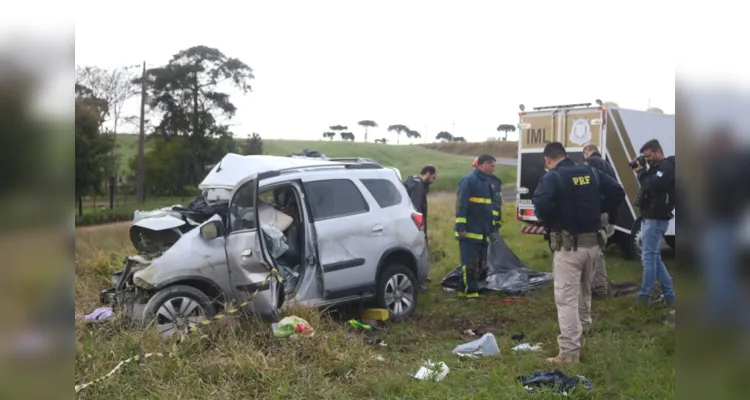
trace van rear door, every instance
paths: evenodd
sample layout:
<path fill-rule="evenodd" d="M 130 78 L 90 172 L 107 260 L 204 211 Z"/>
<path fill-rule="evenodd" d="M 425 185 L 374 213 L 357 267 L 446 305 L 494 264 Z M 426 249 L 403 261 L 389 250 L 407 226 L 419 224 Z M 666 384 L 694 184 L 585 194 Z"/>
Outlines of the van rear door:
<path fill-rule="evenodd" d="M 537 222 L 532 201 L 533 194 L 540 179 L 545 173 L 545 167 L 543 155 L 544 146 L 548 143 L 559 140 L 558 136 L 559 126 L 561 122 L 557 110 L 543 111 L 519 112 L 519 143 L 517 177 L 517 219 L 526 222 L 533 224 Z M 524 232 L 531 233 L 544 233 L 534 231 L 540 229 L 528 229 L 532 227 L 523 227 Z"/>
<path fill-rule="evenodd" d="M 553 141 L 561 142 L 565 147 L 569 157 L 578 164 L 583 162 L 583 146 L 587 143 L 595 143 L 603 152 L 605 147 L 602 127 L 604 122 L 604 109 L 600 107 L 592 107 L 575 105 L 545 110 L 519 113 L 520 120 L 519 127 L 519 144 L 517 212 L 517 219 L 535 225 L 521 227 L 524 233 L 544 234 L 543 230 L 534 214 L 534 208 L 532 202 L 533 194 L 540 179 L 545 173 L 543 150 L 546 144 Z"/>

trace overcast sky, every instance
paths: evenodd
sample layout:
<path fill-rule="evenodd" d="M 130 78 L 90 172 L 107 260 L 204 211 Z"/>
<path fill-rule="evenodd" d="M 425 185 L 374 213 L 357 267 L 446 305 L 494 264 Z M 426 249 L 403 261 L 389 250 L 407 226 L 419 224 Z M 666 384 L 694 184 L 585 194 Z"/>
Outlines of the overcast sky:
<path fill-rule="evenodd" d="M 469 1 L 369 1 L 310 1 L 171 1 L 118 3 L 118 8 L 107 10 L 106 2 L 80 1 L 76 24 L 76 64 L 112 67 L 147 62 L 151 67 L 166 63 L 175 52 L 196 45 L 211 46 L 250 65 L 254 69 L 253 91 L 244 96 L 233 93 L 232 100 L 239 110 L 232 122 L 237 137 L 256 132 L 267 138 L 319 139 L 329 125 L 346 124 L 361 141 L 362 129 L 355 124 L 369 118 L 380 125 L 369 137 L 396 139 L 384 129 L 390 124 L 404 124 L 433 140 L 438 131 L 447 130 L 472 141 L 498 135 L 494 128 L 503 123 L 517 124 L 518 103 L 528 107 L 613 100 L 623 107 L 645 110 L 650 105 L 674 114 L 675 48 L 673 29 L 665 29 L 665 21 L 672 17 L 674 2 L 543 1 L 539 2 Z M 125 111 L 138 113 L 138 100 L 134 98 Z"/>

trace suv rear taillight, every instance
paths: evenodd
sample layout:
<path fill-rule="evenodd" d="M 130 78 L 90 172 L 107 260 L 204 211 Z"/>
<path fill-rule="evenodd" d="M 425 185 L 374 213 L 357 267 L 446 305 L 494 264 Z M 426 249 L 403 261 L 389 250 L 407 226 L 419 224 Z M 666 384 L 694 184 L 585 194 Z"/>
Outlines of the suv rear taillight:
<path fill-rule="evenodd" d="M 416 212 L 411 213 L 411 217 L 413 221 L 419 230 L 422 231 L 424 228 L 424 219 L 423 214 Z"/>

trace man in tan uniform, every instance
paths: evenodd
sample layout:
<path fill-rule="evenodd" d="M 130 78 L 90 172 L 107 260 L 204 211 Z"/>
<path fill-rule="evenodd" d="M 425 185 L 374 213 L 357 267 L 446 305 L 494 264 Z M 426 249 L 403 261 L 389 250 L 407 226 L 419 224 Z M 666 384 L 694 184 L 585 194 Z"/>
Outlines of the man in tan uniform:
<path fill-rule="evenodd" d="M 625 192 L 617 181 L 589 166 L 577 164 L 569 158 L 562 144 L 556 141 L 546 144 L 543 152 L 546 168 L 550 171 L 542 177 L 534 193 L 532 201 L 538 218 L 544 223 L 546 232 L 550 232 L 550 247 L 554 250 L 553 267 L 555 303 L 557 307 L 560 332 L 558 339 L 559 351 L 558 356 L 547 360 L 554 363 L 579 363 L 583 331 L 591 327 L 591 287 L 595 265 L 604 245 L 604 238 L 601 234 L 601 210 L 610 210 L 624 200 Z"/>
<path fill-rule="evenodd" d="M 592 143 L 587 143 L 583 149 L 584 164 L 588 165 L 597 169 L 607 175 L 616 180 L 616 175 L 612 166 L 601 154 L 597 146 Z M 596 260 L 594 272 L 594 277 L 592 285 L 592 294 L 597 297 L 604 298 L 609 296 L 605 257 L 603 249 L 600 255 Z M 605 229 L 606 237 L 609 238 L 614 234 L 614 224 L 617 213 L 616 209 L 602 213 L 602 225 Z"/>

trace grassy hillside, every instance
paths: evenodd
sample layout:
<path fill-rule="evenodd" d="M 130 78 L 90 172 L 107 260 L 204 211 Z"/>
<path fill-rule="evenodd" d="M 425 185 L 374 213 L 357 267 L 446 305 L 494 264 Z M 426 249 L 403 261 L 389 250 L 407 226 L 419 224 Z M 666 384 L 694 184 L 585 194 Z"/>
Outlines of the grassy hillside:
<path fill-rule="evenodd" d="M 397 146 L 368 143 L 331 141 L 303 141 L 281 140 L 269 140 L 264 142 L 264 149 L 266 154 L 277 155 L 287 155 L 307 148 L 319 151 L 330 157 L 338 157 L 355 156 L 371 158 L 385 165 L 396 167 L 401 171 L 403 179 L 408 175 L 418 174 L 422 166 L 433 163 L 438 169 L 438 178 L 433 187 L 433 191 L 455 190 L 458 180 L 464 175 L 471 171 L 472 157 L 448 154 L 414 145 Z M 515 181 L 516 169 L 511 167 L 498 167 L 495 172 L 505 184 Z"/>
<path fill-rule="evenodd" d="M 459 178 L 471 171 L 472 156 L 462 155 L 450 154 L 416 145 L 407 145 L 399 146 L 357 142 L 323 141 L 268 140 L 264 140 L 264 150 L 265 154 L 284 156 L 298 152 L 305 148 L 317 150 L 331 157 L 362 157 L 371 158 L 385 165 L 398 168 L 404 178 L 408 175 L 418 174 L 421 167 L 427 164 L 434 164 L 439 169 L 439 176 L 432 190 L 436 191 L 449 190 L 455 190 Z M 121 171 L 128 171 L 129 160 L 137 154 L 138 135 L 121 135 L 117 137 L 118 146 L 117 153 L 120 158 Z M 505 185 L 515 182 L 516 168 L 512 167 L 497 167 L 496 172 Z"/>
<path fill-rule="evenodd" d="M 420 146 L 430 149 L 452 154 L 471 156 L 475 157 L 483 153 L 488 153 L 496 157 L 509 158 L 516 158 L 518 141 L 488 141 L 486 142 L 470 142 L 458 143 L 454 142 L 436 143 L 421 144 Z"/>

